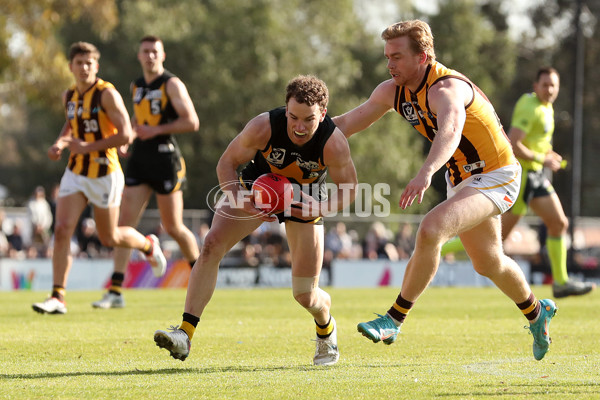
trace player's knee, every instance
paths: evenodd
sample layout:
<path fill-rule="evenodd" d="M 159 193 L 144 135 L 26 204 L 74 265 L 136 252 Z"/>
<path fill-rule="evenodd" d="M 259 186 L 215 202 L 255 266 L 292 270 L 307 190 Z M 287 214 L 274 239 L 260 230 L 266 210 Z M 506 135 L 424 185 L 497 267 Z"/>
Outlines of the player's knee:
<path fill-rule="evenodd" d="M 491 270 L 488 265 L 479 263 L 472 261 L 475 272 L 482 276 L 486 277 L 490 277 L 491 273 Z"/>
<path fill-rule="evenodd" d="M 115 234 L 115 232 L 109 234 L 98 232 L 98 238 L 103 246 L 108 247 L 115 247 L 119 244 L 117 238 Z"/>
<path fill-rule="evenodd" d="M 492 278 L 497 272 L 501 271 L 506 263 L 505 256 L 499 256 L 487 254 L 480 257 L 474 256 L 472 257 L 470 256 L 473 267 L 476 272 L 480 275 L 488 278 Z"/>
<path fill-rule="evenodd" d="M 318 277 L 296 277 L 292 276 L 292 283 L 293 295 L 296 301 L 304 308 L 313 313 L 320 312 L 324 307 L 328 306 L 328 294 L 318 287 Z"/>
<path fill-rule="evenodd" d="M 421 243 L 432 244 L 441 244 L 446 241 L 442 239 L 441 234 L 441 227 L 436 223 L 432 221 L 427 221 L 425 220 L 421 223 L 417 232 L 417 242 Z"/>
<path fill-rule="evenodd" d="M 558 227 L 562 233 L 565 233 L 567 231 L 569 224 L 568 218 L 566 216 L 562 216 L 558 221 Z"/>
<path fill-rule="evenodd" d="M 200 256 L 205 259 L 215 257 L 222 258 L 229 249 L 224 245 L 224 241 L 220 238 L 210 232 L 209 232 L 205 238 L 200 252 Z"/>
<path fill-rule="evenodd" d="M 166 233 L 170 236 L 174 238 L 176 238 L 180 236 L 182 231 L 183 230 L 181 226 L 177 224 L 164 224 L 163 222 L 163 227 Z"/>
<path fill-rule="evenodd" d="M 55 226 L 54 233 L 55 239 L 56 241 L 65 240 L 70 240 L 72 233 L 73 227 L 67 224 L 61 223 L 62 222 L 57 222 Z"/>

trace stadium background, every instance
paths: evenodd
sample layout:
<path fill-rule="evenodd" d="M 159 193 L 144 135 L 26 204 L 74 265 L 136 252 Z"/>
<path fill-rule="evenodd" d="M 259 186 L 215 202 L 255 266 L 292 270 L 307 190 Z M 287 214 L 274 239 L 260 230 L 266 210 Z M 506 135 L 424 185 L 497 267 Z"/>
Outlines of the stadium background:
<path fill-rule="evenodd" d="M 571 268 L 597 271 L 600 184 L 595 171 L 596 155 L 600 149 L 598 109 L 600 98 L 593 82 L 599 82 L 600 32 L 598 25 L 600 2 L 575 0 L 522 2 L 473 0 L 413 2 L 406 0 L 379 2 L 338 0 L 328 2 L 306 1 L 183 0 L 176 3 L 157 0 L 145 1 L 57 2 L 7 0 L 0 5 L 0 48 L 0 148 L 4 151 L 0 161 L 0 196 L 7 216 L 4 227 L 8 233 L 35 187 L 42 184 L 48 193 L 61 176 L 66 161 L 51 163 L 45 151 L 57 136 L 64 119 L 58 98 L 71 81 L 64 53 L 72 41 L 85 40 L 97 44 L 102 54 L 99 76 L 114 83 L 127 101 L 130 81 L 141 73 L 135 55 L 140 36 L 150 33 L 163 37 L 167 54 L 166 66 L 186 82 L 202 123 L 198 133 L 178 136 L 187 163 L 189 183 L 185 193 L 186 219 L 194 230 L 207 218 L 206 193 L 217 184 L 214 167 L 225 146 L 254 114 L 281 105 L 284 84 L 297 73 L 312 73 L 327 81 L 331 94 L 329 113 L 334 116 L 364 101 L 376 84 L 387 77 L 379 32 L 389 23 L 408 18 L 423 18 L 433 25 L 438 60 L 465 73 L 488 94 L 506 128 L 517 97 L 530 89 L 534 73 L 540 65 L 554 65 L 561 73 L 561 93 L 555 105 L 556 119 L 555 148 L 569 160 L 570 168 L 554 175 L 555 187 L 576 228 L 581 258 L 571 258 Z M 395 115 L 388 115 L 378 124 L 349 141 L 361 183 L 388 182 L 392 187 L 391 199 L 397 199 L 403 186 L 415 174 L 428 145 Z M 418 220 L 443 194 L 443 183 L 439 173 L 422 206 L 413 207 L 412 215 L 401 214 L 396 207 L 382 222 L 395 234 L 403 222 Z M 363 238 L 373 220 L 350 218 L 346 223 Z M 156 215 L 149 209 L 140 228 L 147 232 L 156 228 Z M 536 247 L 534 238 L 522 242 L 534 246 L 518 251 L 534 255 Z M 524 228 L 529 234 L 537 229 L 535 219 L 528 219 Z M 580 142 L 574 139 L 578 130 L 582 133 Z"/>

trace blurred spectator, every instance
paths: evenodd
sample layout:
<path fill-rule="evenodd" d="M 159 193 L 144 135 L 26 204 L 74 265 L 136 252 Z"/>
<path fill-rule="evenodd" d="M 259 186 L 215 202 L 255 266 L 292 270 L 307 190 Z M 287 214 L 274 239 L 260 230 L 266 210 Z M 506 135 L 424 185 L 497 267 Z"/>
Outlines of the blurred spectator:
<path fill-rule="evenodd" d="M 291 268 L 291 257 L 286 238 L 277 231 L 266 231 L 263 235 L 264 247 L 261 255 L 264 263 L 267 264 L 271 264 L 278 268 Z"/>
<path fill-rule="evenodd" d="M 7 240 L 9 245 L 9 257 L 21 259 L 25 257 L 25 248 L 24 239 L 22 235 L 22 220 L 18 219 L 15 220 L 13 225 L 12 232 L 7 236 Z"/>
<path fill-rule="evenodd" d="M 51 212 L 52 217 L 52 221 L 50 229 L 52 235 L 54 232 L 55 217 L 56 211 L 56 205 L 58 197 L 59 189 L 60 185 L 56 183 L 54 183 L 50 191 L 50 199 L 48 200 Z"/>
<path fill-rule="evenodd" d="M 334 227 L 329 230 L 325 237 L 325 250 L 331 251 L 332 258 L 342 258 L 346 259 L 351 257 L 353 246 L 353 239 L 347 231 L 346 223 L 339 221 Z"/>
<path fill-rule="evenodd" d="M 355 244 L 351 235 L 347 232 L 347 228 L 344 222 L 338 221 L 334 227 L 330 228 L 325 236 L 324 255 L 324 262 L 323 266 L 326 268 L 330 268 L 332 261 L 337 258 L 342 259 L 349 259 L 354 258 L 355 250 Z"/>
<path fill-rule="evenodd" d="M 370 227 L 364 239 L 364 257 L 372 260 L 381 258 L 396 261 L 399 259 L 398 253 L 395 246 L 391 241 L 391 233 L 382 222 L 376 221 Z"/>
<path fill-rule="evenodd" d="M 399 259 L 409 259 L 414 249 L 415 243 L 414 226 L 409 223 L 404 223 L 400 228 L 397 234 L 396 233 L 395 243 L 397 250 Z"/>
<path fill-rule="evenodd" d="M 257 254 L 255 246 L 249 243 L 244 243 L 242 255 L 243 259 L 239 267 L 248 267 L 255 268 L 259 266 L 260 260 Z"/>
<path fill-rule="evenodd" d="M 38 254 L 45 254 L 49 243 L 51 228 L 53 221 L 53 217 L 49 202 L 46 199 L 45 189 L 41 186 L 37 186 L 34 191 L 31 198 L 27 204 L 28 215 L 31 222 L 31 246 L 35 248 Z"/>
<path fill-rule="evenodd" d="M 6 235 L 4 231 L 4 227 L 3 226 L 6 215 L 4 209 L 0 208 L 0 257 L 4 257 L 8 256 L 9 246 Z"/>
<path fill-rule="evenodd" d="M 80 252 L 78 256 L 86 258 L 108 257 L 109 250 L 102 245 L 97 233 L 95 220 L 92 218 L 85 218 L 81 223 L 80 235 L 77 238 Z"/>
<path fill-rule="evenodd" d="M 350 256 L 351 259 L 362 259 L 363 257 L 363 248 L 360 242 L 360 238 L 358 232 L 353 229 L 348 232 L 352 240 L 352 252 Z"/>

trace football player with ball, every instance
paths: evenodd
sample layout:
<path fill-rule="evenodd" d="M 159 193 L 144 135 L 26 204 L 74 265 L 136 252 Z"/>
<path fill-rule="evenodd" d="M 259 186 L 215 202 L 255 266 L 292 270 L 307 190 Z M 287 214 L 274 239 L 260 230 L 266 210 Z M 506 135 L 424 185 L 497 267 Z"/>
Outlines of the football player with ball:
<path fill-rule="evenodd" d="M 346 207 L 354 200 L 357 177 L 346 138 L 327 114 L 328 90 L 324 82 L 313 76 L 300 75 L 291 80 L 286 87 L 286 105 L 260 114 L 252 119 L 232 141 L 221 157 L 216 168 L 220 186 L 226 200 L 217 205 L 210 230 L 206 237 L 199 257 L 190 276 L 182 324 L 167 331 L 159 330 L 155 332 L 154 339 L 157 345 L 168 350 L 173 358 L 185 360 L 189 354 L 192 338 L 202 314 L 215 290 L 219 265 L 226 253 L 238 242 L 258 228 L 264 221 L 278 221 L 284 223 L 292 260 L 292 289 L 295 300 L 310 313 L 316 325 L 316 349 L 313 361 L 315 365 L 333 365 L 339 360 L 336 323 L 330 312 L 332 298 L 318 286 L 323 261 L 324 243 L 323 216 L 330 212 L 336 212 Z M 275 173 L 303 190 L 290 205 L 283 204 L 284 211 L 277 214 L 270 214 L 254 201 L 258 188 L 251 195 L 252 183 L 266 173 Z M 328 198 L 324 186 L 327 173 L 337 188 Z M 246 164 L 239 177 L 236 170 Z M 270 202 L 262 200 L 266 193 L 261 193 L 261 204 Z M 271 182 L 266 185 L 285 187 Z M 226 201 L 240 198 L 246 201 Z"/>

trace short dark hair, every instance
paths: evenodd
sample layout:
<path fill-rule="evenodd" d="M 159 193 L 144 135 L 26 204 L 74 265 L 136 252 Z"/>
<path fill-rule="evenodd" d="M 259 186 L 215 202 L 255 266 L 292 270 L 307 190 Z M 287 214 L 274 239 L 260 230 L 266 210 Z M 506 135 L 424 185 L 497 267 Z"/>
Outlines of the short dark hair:
<path fill-rule="evenodd" d="M 299 75 L 288 82 L 286 89 L 286 105 L 292 97 L 299 103 L 311 106 L 315 104 L 319 105 L 321 109 L 325 109 L 328 103 L 329 97 L 328 89 L 325 83 L 317 77 L 309 75 Z"/>
<path fill-rule="evenodd" d="M 81 54 L 90 54 L 96 58 L 96 60 L 100 60 L 100 53 L 96 47 L 91 43 L 79 41 L 74 43 L 70 46 L 69 55 L 69 61 L 72 62 L 75 56 Z"/>
<path fill-rule="evenodd" d="M 557 70 L 553 67 L 547 66 L 543 66 L 545 67 L 540 67 L 537 72 L 536 78 L 536 82 L 540 81 L 541 76 L 547 74 L 549 75 L 555 73 L 560 80 L 560 75 Z"/>
<path fill-rule="evenodd" d="M 164 44 L 162 40 L 162 39 L 157 36 L 153 35 L 147 35 L 143 37 L 142 37 L 140 41 L 140 44 L 144 42 L 153 42 L 151 43 L 159 42 Z"/>

